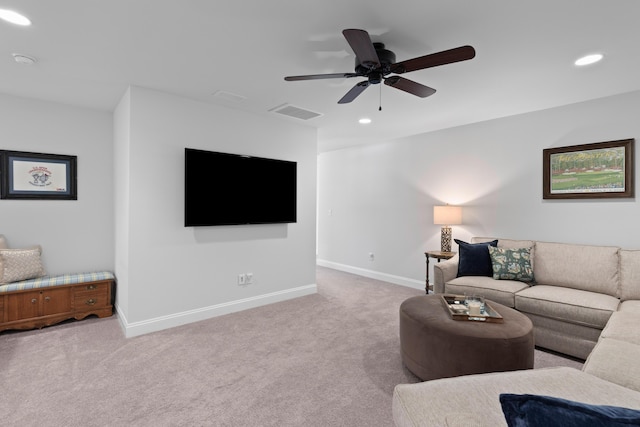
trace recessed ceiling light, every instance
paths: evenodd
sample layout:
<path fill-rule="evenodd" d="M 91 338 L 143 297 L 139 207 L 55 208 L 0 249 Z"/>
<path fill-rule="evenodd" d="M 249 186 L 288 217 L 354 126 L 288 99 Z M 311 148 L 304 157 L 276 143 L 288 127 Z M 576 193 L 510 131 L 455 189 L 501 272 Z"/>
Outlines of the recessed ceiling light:
<path fill-rule="evenodd" d="M 0 9 L 0 18 L 6 21 L 14 24 L 23 26 L 27 26 L 31 25 L 31 21 L 26 17 L 12 10 Z"/>
<path fill-rule="evenodd" d="M 599 61 L 603 58 L 603 54 L 592 54 L 581 57 L 573 63 L 577 66 L 582 66 L 589 65 L 595 63 Z"/>
<path fill-rule="evenodd" d="M 371 123 L 372 120 L 369 118 L 365 118 L 367 117 L 359 119 L 359 123 L 362 124 L 367 124 Z"/>
<path fill-rule="evenodd" d="M 29 65 L 31 65 L 37 62 L 36 58 L 22 54 L 14 53 L 12 55 L 17 63 Z"/>

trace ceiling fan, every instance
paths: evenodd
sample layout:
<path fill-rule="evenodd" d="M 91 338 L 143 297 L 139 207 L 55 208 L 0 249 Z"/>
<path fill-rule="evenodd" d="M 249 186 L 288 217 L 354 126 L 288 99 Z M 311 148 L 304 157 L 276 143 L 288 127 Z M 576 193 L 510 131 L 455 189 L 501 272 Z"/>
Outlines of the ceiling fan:
<path fill-rule="evenodd" d="M 437 90 L 397 75 L 389 76 L 389 74 L 399 74 L 462 61 L 471 59 L 475 57 L 475 49 L 468 45 L 415 58 L 396 63 L 394 53 L 386 49 L 384 43 L 373 43 L 369 35 L 365 30 L 357 29 L 346 29 L 342 32 L 356 56 L 355 61 L 355 72 L 349 73 L 318 74 L 312 75 L 288 76 L 283 79 L 287 81 L 294 81 L 341 78 L 364 77 L 368 79 L 358 83 L 343 96 L 337 103 L 341 104 L 350 103 L 368 87 L 373 84 L 380 84 L 383 80 L 385 85 L 398 89 L 422 98 L 432 95 Z"/>

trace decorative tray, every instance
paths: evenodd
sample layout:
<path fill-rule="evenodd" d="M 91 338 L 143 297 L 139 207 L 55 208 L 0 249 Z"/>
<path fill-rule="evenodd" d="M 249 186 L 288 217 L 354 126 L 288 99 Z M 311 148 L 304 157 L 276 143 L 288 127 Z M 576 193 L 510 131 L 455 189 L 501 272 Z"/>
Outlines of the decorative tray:
<path fill-rule="evenodd" d="M 469 311 L 465 304 L 465 296 L 447 294 L 443 294 L 441 297 L 444 305 L 453 320 L 458 320 L 475 321 L 495 323 L 503 323 L 504 319 L 490 304 L 485 301 L 484 306 L 479 315 L 469 315 Z"/>

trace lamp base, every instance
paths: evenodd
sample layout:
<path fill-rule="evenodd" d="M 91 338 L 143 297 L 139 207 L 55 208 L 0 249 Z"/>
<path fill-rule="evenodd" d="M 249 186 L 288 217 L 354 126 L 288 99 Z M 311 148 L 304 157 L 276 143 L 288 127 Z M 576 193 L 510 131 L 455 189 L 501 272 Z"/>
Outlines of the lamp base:
<path fill-rule="evenodd" d="M 451 248 L 452 228 L 449 226 L 442 226 L 441 229 L 441 251 L 444 252 L 451 252 Z"/>

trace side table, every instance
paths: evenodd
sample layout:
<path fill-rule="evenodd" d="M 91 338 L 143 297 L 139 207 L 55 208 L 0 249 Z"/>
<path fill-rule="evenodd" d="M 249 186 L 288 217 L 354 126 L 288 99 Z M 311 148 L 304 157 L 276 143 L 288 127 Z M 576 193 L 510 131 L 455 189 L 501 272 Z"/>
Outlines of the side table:
<path fill-rule="evenodd" d="M 430 286 L 429 283 L 429 258 L 433 258 L 438 260 L 439 263 L 443 259 L 447 260 L 455 256 L 456 252 L 431 251 L 430 251 L 425 252 L 426 262 L 426 276 L 425 291 L 428 295 Z"/>

